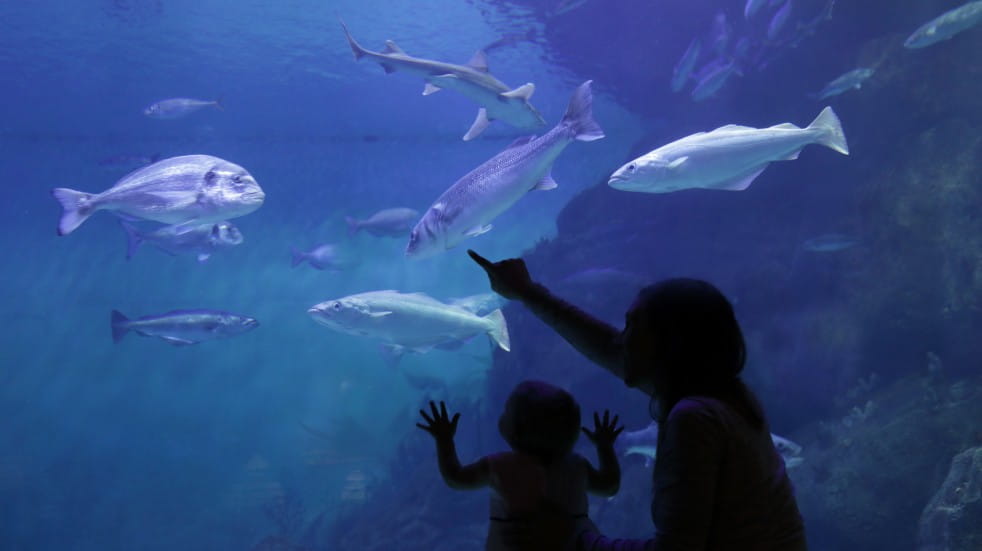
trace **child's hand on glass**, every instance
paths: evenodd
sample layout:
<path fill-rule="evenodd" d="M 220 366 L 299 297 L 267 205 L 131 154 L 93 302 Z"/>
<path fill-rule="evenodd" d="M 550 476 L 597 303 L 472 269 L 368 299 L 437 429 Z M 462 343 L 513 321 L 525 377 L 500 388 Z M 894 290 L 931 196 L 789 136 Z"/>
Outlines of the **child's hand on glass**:
<path fill-rule="evenodd" d="M 592 443 L 597 446 L 612 446 L 619 434 L 624 430 L 624 426 L 617 427 L 618 419 L 618 415 L 614 415 L 612 420 L 609 416 L 609 410 L 605 410 L 602 421 L 596 411 L 593 416 L 596 428 L 592 431 L 582 426 L 582 430 Z"/>
<path fill-rule="evenodd" d="M 416 426 L 428 432 L 438 441 L 445 440 L 452 440 L 455 434 L 460 414 L 456 412 L 451 419 L 448 415 L 447 410 L 443 401 L 440 402 L 439 411 L 434 401 L 429 401 L 431 412 L 429 416 L 423 409 L 419 410 L 420 414 L 427 423 L 427 426 L 416 422 Z"/>

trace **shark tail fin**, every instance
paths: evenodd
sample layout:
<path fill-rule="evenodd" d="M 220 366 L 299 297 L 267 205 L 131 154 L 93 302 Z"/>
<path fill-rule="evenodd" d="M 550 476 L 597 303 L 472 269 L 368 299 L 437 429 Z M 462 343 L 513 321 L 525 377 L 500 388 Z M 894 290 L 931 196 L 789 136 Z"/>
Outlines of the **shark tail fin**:
<path fill-rule="evenodd" d="M 94 211 L 89 203 L 93 195 L 86 193 L 77 191 L 66 188 L 55 188 L 50 192 L 59 202 L 64 210 L 60 219 L 57 231 L 58 235 L 62 236 L 67 235 L 79 227 Z"/>
<path fill-rule="evenodd" d="M 124 220 L 120 219 L 119 223 L 126 233 L 127 241 L 126 256 L 126 260 L 130 260 L 140 246 L 144 241 L 140 234 L 138 229 Z"/>
<path fill-rule="evenodd" d="M 818 130 L 820 133 L 815 142 L 832 149 L 844 155 L 848 155 L 849 151 L 845 135 L 840 121 L 831 107 L 826 107 L 807 128 L 809 130 Z"/>
<path fill-rule="evenodd" d="M 303 262 L 306 258 L 306 253 L 294 247 L 291 247 L 291 267 L 296 267 Z"/>
<path fill-rule="evenodd" d="M 570 128 L 576 140 L 583 141 L 594 141 L 604 137 L 604 132 L 592 117 L 592 94 L 591 87 L 592 79 L 580 85 L 573 93 L 565 114 L 560 124 L 565 124 Z"/>
<path fill-rule="evenodd" d="M 483 318 L 492 322 L 492 327 L 489 329 L 488 334 L 495 344 L 506 351 L 510 351 L 510 339 L 507 327 L 506 321 L 501 310 L 496 309 Z"/>
<path fill-rule="evenodd" d="M 354 38 L 350 33 L 344 21 L 339 16 L 339 21 L 342 27 L 350 47 L 351 47 L 355 60 L 358 60 L 365 56 L 367 52 Z"/>
<path fill-rule="evenodd" d="M 111 315 L 111 326 L 113 342 L 118 343 L 125 335 L 130 330 L 128 325 L 129 319 L 117 310 L 112 310 Z"/>

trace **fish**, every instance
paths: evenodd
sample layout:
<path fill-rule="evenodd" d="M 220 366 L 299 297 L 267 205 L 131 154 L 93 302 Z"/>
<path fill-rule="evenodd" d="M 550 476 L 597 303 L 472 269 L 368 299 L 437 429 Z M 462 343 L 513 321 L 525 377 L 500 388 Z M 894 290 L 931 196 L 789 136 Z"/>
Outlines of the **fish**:
<path fill-rule="evenodd" d="M 551 15 L 555 16 L 570 12 L 586 4 L 588 0 L 560 0 L 552 11 Z"/>
<path fill-rule="evenodd" d="M 709 64 L 700 73 L 699 81 L 691 93 L 692 100 L 698 102 L 713 96 L 719 91 L 730 77 L 734 74 L 742 74 L 735 60 L 725 64 L 718 60 Z"/>
<path fill-rule="evenodd" d="M 957 8 L 948 11 L 921 26 L 904 41 L 905 48 L 912 49 L 923 48 L 948 39 L 982 22 L 982 0 L 969 2 Z"/>
<path fill-rule="evenodd" d="M 867 80 L 874 74 L 875 70 L 868 68 L 858 68 L 841 75 L 824 86 L 822 90 L 811 96 L 815 99 L 819 100 L 838 95 L 850 90 L 861 88 L 863 83 Z"/>
<path fill-rule="evenodd" d="M 378 211 L 365 220 L 361 220 L 351 217 L 345 217 L 348 228 L 348 234 L 353 236 L 363 229 L 374 236 L 402 237 L 408 234 L 420 214 L 417 210 L 409 208 L 390 208 Z"/>
<path fill-rule="evenodd" d="M 604 137 L 603 130 L 592 118 L 592 104 L 591 81 L 586 81 L 575 90 L 562 120 L 545 135 L 520 138 L 503 151 L 462 177 L 437 199 L 412 230 L 406 250 L 406 257 L 417 259 L 435 255 L 453 247 L 465 239 L 485 233 L 493 227 L 488 223 L 522 198 L 529 191 L 555 189 L 558 185 L 551 176 L 552 163 L 573 140 L 594 141 Z"/>
<path fill-rule="evenodd" d="M 625 431 L 615 442 L 615 450 L 623 456 L 634 455 L 639 455 L 645 458 L 645 466 L 650 468 L 652 461 L 657 457 L 658 423 L 653 420 L 647 427 L 634 431 Z M 787 468 L 792 468 L 801 464 L 805 458 L 801 457 L 803 449 L 800 445 L 781 436 L 771 433 L 771 439 L 775 449 L 785 462 Z"/>
<path fill-rule="evenodd" d="M 480 316 L 486 315 L 495 310 L 502 308 L 509 301 L 496 293 L 483 293 L 460 298 L 452 299 L 448 302 L 453 306 L 457 306 Z"/>
<path fill-rule="evenodd" d="M 803 243 L 803 248 L 808 251 L 825 253 L 842 251 L 853 247 L 858 244 L 858 239 L 847 235 L 834 233 L 819 236 L 808 240 Z"/>
<path fill-rule="evenodd" d="M 357 294 L 321 302 L 308 309 L 308 313 L 315 322 L 338 332 L 380 340 L 388 361 L 394 364 L 406 352 L 424 353 L 434 348 L 454 349 L 473 336 L 486 333 L 495 345 L 506 351 L 510 351 L 510 340 L 505 319 L 500 308 L 480 317 L 461 307 L 443 303 L 423 293 L 404 293 L 393 290 L 381 290 Z"/>
<path fill-rule="evenodd" d="M 113 343 L 118 343 L 131 330 L 139 335 L 157 337 L 173 345 L 179 346 L 196 344 L 205 341 L 227 338 L 245 333 L 259 326 L 259 322 L 253 318 L 219 310 L 196 309 L 170 311 L 159 315 L 150 315 L 131 320 L 117 310 L 111 311 L 111 326 Z"/>
<path fill-rule="evenodd" d="M 671 82 L 671 87 L 674 92 L 678 92 L 685 86 L 689 79 L 693 69 L 698 60 L 701 48 L 701 41 L 697 38 L 691 41 L 687 49 L 675 67 L 673 72 L 673 76 Z"/>
<path fill-rule="evenodd" d="M 157 119 L 175 119 L 180 118 L 206 107 L 214 107 L 221 111 L 225 111 L 221 98 L 211 101 L 188 98 L 172 98 L 155 102 L 144 109 L 143 114 L 149 117 Z"/>
<path fill-rule="evenodd" d="M 143 155 L 135 155 L 121 154 L 99 159 L 98 164 L 105 167 L 128 167 L 148 165 L 157 162 L 161 157 L 160 153 L 149 156 Z"/>
<path fill-rule="evenodd" d="M 206 155 L 188 155 L 165 159 L 130 173 L 119 180 L 112 188 L 96 195 L 65 188 L 55 188 L 51 192 L 63 209 L 57 230 L 58 235 L 64 236 L 73 232 L 96 211 L 104 210 L 140 219 L 174 225 L 215 223 L 248 214 L 259 208 L 264 202 L 265 194 L 253 177 L 242 167 L 219 158 Z"/>
<path fill-rule="evenodd" d="M 402 71 L 422 78 L 425 82 L 423 95 L 430 95 L 446 88 L 457 91 L 482 106 L 473 124 L 463 138 L 466 142 L 477 137 L 495 120 L 501 120 L 514 127 L 528 129 L 545 125 L 545 118 L 528 102 L 535 90 L 535 85 L 529 82 L 513 90 L 490 74 L 485 53 L 479 50 L 465 66 L 410 56 L 392 41 L 386 41 L 386 47 L 382 52 L 369 51 L 359 45 L 350 33 L 343 20 L 341 25 L 356 60 L 367 57 L 379 63 L 386 72 Z"/>
<path fill-rule="evenodd" d="M 130 260 L 141 245 L 145 242 L 171 255 L 193 254 L 201 264 L 206 261 L 218 250 L 238 245 L 244 242 L 243 235 L 237 227 L 228 221 L 187 226 L 167 226 L 151 231 L 144 231 L 121 219 L 120 223 L 127 235 L 126 259 Z"/>
<path fill-rule="evenodd" d="M 686 189 L 699 188 L 737 191 L 746 189 L 773 161 L 796 159 L 803 148 L 811 143 L 823 145 L 844 155 L 849 153 L 845 135 L 838 118 L 830 107 L 826 107 L 806 129 L 787 123 L 761 129 L 730 124 L 708 132 L 696 133 L 658 148 L 622 166 L 611 175 L 607 185 L 617 190 L 651 193 L 666 193 Z"/>
<path fill-rule="evenodd" d="M 332 244 L 321 244 L 308 251 L 302 251 L 296 248 L 291 248 L 291 267 L 296 267 L 306 260 L 314 269 L 322 270 L 339 271 L 353 267 L 355 263 L 353 258 L 343 252 L 336 246 Z"/>
<path fill-rule="evenodd" d="M 754 14 L 767 4 L 768 4 L 768 0 L 747 0 L 745 6 L 744 12 L 745 18 L 749 20 Z"/>
<path fill-rule="evenodd" d="M 723 56 L 726 52 L 732 32 L 732 28 L 727 19 L 725 12 L 719 11 L 714 17 L 710 32 L 710 49 L 718 56 Z"/>
<path fill-rule="evenodd" d="M 771 20 L 768 27 L 767 34 L 767 38 L 772 41 L 776 40 L 782 30 L 789 19 L 792 11 L 792 0 L 787 0 L 781 8 L 777 10 Z"/>

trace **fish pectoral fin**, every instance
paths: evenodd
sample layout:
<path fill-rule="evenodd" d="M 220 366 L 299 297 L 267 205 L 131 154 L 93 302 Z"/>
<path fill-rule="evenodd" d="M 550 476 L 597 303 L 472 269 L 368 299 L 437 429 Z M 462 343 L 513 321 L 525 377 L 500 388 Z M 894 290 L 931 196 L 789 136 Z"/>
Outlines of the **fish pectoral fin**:
<path fill-rule="evenodd" d="M 474 237 L 486 233 L 491 230 L 493 226 L 490 224 L 482 226 L 477 226 L 467 231 L 464 235 L 470 237 Z"/>
<path fill-rule="evenodd" d="M 754 180 L 766 169 L 767 165 L 765 165 L 748 174 L 745 174 L 737 177 L 713 187 L 721 190 L 740 191 L 747 189 Z"/>
<path fill-rule="evenodd" d="M 463 138 L 464 141 L 469 141 L 481 134 L 489 125 L 491 121 L 488 117 L 486 109 L 482 107 L 478 111 L 477 117 L 468 131 Z"/>
<path fill-rule="evenodd" d="M 423 90 L 422 95 L 427 96 L 438 92 L 443 89 L 429 82 L 426 82 Z"/>
<path fill-rule="evenodd" d="M 380 65 L 383 69 L 386 74 L 388 74 L 392 73 L 396 71 L 395 67 L 389 64 L 385 63 L 380 63 Z"/>
<path fill-rule="evenodd" d="M 207 261 L 210 258 L 211 254 L 209 253 L 202 253 L 197 255 L 197 260 L 199 263 L 203 263 Z"/>
<path fill-rule="evenodd" d="M 368 314 L 370 317 L 375 318 L 380 318 L 388 316 L 394 313 L 391 311 L 381 311 L 379 312 L 372 312 Z"/>
<path fill-rule="evenodd" d="M 545 191 L 555 189 L 559 186 L 552 177 L 550 172 L 548 173 L 533 186 L 532 190 Z"/>
<path fill-rule="evenodd" d="M 489 70 L 486 53 L 482 50 L 478 50 L 472 57 L 466 65 L 471 68 L 478 71 L 487 73 Z"/>
<path fill-rule="evenodd" d="M 529 101 L 535 90 L 535 85 L 532 83 L 527 83 L 511 91 L 501 93 L 500 96 L 510 99 L 520 99 L 524 101 Z"/>
<path fill-rule="evenodd" d="M 185 346 L 189 345 L 196 344 L 197 341 L 188 340 L 175 337 L 165 336 L 161 336 L 160 338 L 172 345 L 177 346 Z"/>
<path fill-rule="evenodd" d="M 383 50 L 384 53 L 391 54 L 398 54 L 407 55 L 405 51 L 400 48 L 395 42 L 391 40 L 387 40 L 385 43 L 385 47 Z"/>
<path fill-rule="evenodd" d="M 668 168 L 673 170 L 677 169 L 681 167 L 686 163 L 689 158 L 688 156 L 684 156 L 674 160 L 668 164 Z"/>

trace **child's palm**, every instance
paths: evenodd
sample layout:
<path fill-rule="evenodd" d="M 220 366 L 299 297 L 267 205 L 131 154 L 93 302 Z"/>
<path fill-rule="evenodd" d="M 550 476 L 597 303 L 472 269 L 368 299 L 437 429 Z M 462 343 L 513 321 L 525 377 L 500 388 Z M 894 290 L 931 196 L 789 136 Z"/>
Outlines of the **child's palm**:
<path fill-rule="evenodd" d="M 417 422 L 416 426 L 428 432 L 437 440 L 446 439 L 452 439 L 455 434 L 460 413 L 455 413 L 451 419 L 448 414 L 444 402 L 441 400 L 439 410 L 433 401 L 430 401 L 431 414 L 429 415 L 423 410 L 419 410 L 421 415 L 427 423 L 427 426 Z"/>
<path fill-rule="evenodd" d="M 602 421 L 597 412 L 593 413 L 595 429 L 591 431 L 585 427 L 581 427 L 583 431 L 590 440 L 596 445 L 612 445 L 621 432 L 624 430 L 624 426 L 617 427 L 618 420 L 619 416 L 615 414 L 612 420 L 609 415 L 609 410 L 605 410 Z"/>

